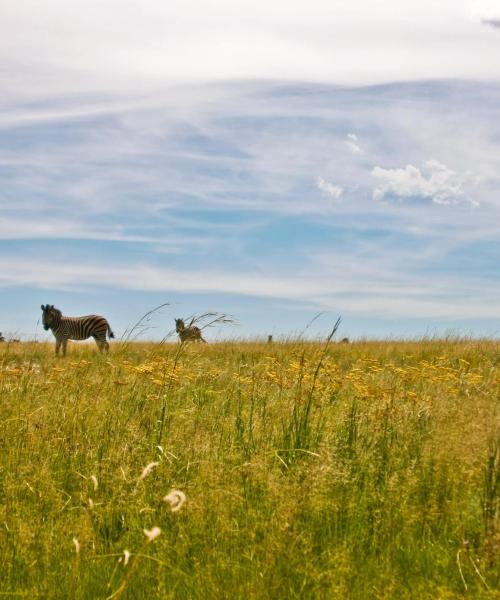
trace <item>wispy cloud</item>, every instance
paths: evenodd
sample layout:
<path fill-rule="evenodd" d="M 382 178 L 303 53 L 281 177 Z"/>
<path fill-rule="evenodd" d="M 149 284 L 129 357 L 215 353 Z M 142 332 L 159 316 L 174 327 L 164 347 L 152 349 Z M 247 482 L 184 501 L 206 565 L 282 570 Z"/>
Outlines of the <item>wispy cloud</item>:
<path fill-rule="evenodd" d="M 0 221 L 0 241 L 14 240 L 30 242 L 39 240 L 96 241 L 113 242 L 125 245 L 146 245 L 154 248 L 155 252 L 179 254 L 185 252 L 192 254 L 199 249 L 206 249 L 219 243 L 219 238 L 225 231 L 234 229 L 231 225 L 216 224 L 212 231 L 207 231 L 207 226 L 189 220 L 171 219 L 171 227 L 156 227 L 149 225 L 146 229 L 150 233 L 134 233 L 132 227 L 120 225 L 109 225 L 81 222 L 77 219 L 65 219 L 44 217 L 36 220 L 27 215 L 25 218 L 4 216 Z M 182 231 L 176 231 L 175 221 L 182 225 Z M 237 233 L 246 230 L 241 227 L 235 227 Z M 252 227 L 250 223 L 245 228 Z"/>
<path fill-rule="evenodd" d="M 344 188 L 339 185 L 333 184 L 327 181 L 320 177 L 318 177 L 317 181 L 317 185 L 320 190 L 324 192 L 329 196 L 336 200 L 340 200 L 344 193 Z"/>
<path fill-rule="evenodd" d="M 358 139 L 357 135 L 352 133 L 348 133 L 347 138 L 345 142 L 350 151 L 354 154 L 358 154 L 362 152 L 362 150 L 359 144 L 358 143 Z"/>
<path fill-rule="evenodd" d="M 125 265 L 117 263 L 98 264 L 92 263 L 76 265 L 68 262 L 52 263 L 50 269 L 46 268 L 47 260 L 0 259 L 0 286 L 6 287 L 20 285 L 42 289 L 76 291 L 80 289 L 120 289 L 126 291 L 175 292 L 198 294 L 228 294 L 258 298 L 272 298 L 307 304 L 317 309 L 336 310 L 381 317 L 411 315 L 420 318 L 472 318 L 479 314 L 484 318 L 500 318 L 500 309 L 493 299 L 499 291 L 497 284 L 471 277 L 465 288 L 462 280 L 452 277 L 412 275 L 393 271 L 388 265 L 382 270 L 376 271 L 368 258 L 362 265 L 358 261 L 339 257 L 329 269 L 287 274 L 266 271 L 239 273 L 226 270 L 181 270 L 137 263 Z"/>
<path fill-rule="evenodd" d="M 80 102 L 75 105 L 47 106 L 27 106 L 21 107 L 13 106 L 0 108 L 0 129 L 10 128 L 78 120 L 117 114 L 145 108 L 157 105 L 157 101 L 135 99 L 131 101 L 104 101 L 93 103 Z"/>

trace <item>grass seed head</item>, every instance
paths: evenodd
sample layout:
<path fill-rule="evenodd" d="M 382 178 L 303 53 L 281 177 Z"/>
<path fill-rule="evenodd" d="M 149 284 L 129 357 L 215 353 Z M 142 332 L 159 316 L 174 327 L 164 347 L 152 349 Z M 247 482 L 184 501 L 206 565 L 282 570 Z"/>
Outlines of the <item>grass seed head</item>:
<path fill-rule="evenodd" d="M 77 555 L 80 553 L 80 544 L 77 538 L 75 537 L 73 537 L 73 540 L 72 540 L 75 547 L 75 551 Z"/>
<path fill-rule="evenodd" d="M 182 491 L 178 490 L 173 490 L 163 498 L 164 501 L 170 504 L 171 511 L 174 512 L 178 511 L 182 506 L 186 500 L 186 495 Z"/>
<path fill-rule="evenodd" d="M 150 530 L 145 529 L 143 530 L 144 534 L 146 537 L 148 542 L 152 542 L 154 540 L 161 534 L 161 530 L 160 528 L 155 526 Z"/>
<path fill-rule="evenodd" d="M 144 480 L 151 471 L 161 463 L 158 462 L 151 462 L 144 468 L 139 478 L 139 482 L 140 481 Z"/>

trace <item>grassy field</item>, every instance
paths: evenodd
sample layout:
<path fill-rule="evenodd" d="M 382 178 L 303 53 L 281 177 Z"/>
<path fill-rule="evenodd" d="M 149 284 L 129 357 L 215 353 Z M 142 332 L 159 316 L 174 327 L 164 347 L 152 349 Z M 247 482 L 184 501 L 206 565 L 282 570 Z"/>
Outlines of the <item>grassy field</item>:
<path fill-rule="evenodd" d="M 221 598 L 499 598 L 500 571 L 499 494 L 500 458 L 499 435 L 500 343 L 463 340 L 332 344 L 296 342 L 265 344 L 242 342 L 210 344 L 113 344 L 109 356 L 98 356 L 94 345 L 71 344 L 66 359 L 53 357 L 53 345 L 0 343 L 0 598 Z M 163 499 L 174 489 L 187 495 L 182 506 Z"/>

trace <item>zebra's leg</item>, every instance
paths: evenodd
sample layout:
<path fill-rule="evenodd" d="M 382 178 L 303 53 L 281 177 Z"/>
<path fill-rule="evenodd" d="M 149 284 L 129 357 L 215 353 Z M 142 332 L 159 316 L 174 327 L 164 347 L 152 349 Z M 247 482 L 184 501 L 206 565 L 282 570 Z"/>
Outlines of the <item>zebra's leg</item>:
<path fill-rule="evenodd" d="M 101 353 L 105 351 L 107 352 L 109 349 L 109 345 L 106 339 L 100 338 L 102 337 L 93 336 L 98 348 Z"/>
<path fill-rule="evenodd" d="M 64 356 L 66 356 L 67 347 L 68 339 L 67 340 L 66 338 L 62 340 L 63 357 Z"/>
<path fill-rule="evenodd" d="M 56 338 L 55 349 L 55 353 L 58 357 L 61 344 L 61 340 Z"/>

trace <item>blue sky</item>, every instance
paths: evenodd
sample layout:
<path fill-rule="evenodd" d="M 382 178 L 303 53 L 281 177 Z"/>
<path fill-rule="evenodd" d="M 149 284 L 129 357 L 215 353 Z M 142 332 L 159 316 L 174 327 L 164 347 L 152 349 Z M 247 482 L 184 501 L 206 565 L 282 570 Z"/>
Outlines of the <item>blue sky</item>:
<path fill-rule="evenodd" d="M 49 1 L 43 22 L 37 3 L 3 5 L 4 36 L 0 45 L 0 77 L 7 91 L 0 105 L 0 331 L 20 337 L 47 337 L 38 324 L 41 303 L 53 303 L 69 315 L 105 313 L 119 336 L 151 307 L 166 302 L 172 304 L 155 317 L 147 336 L 163 337 L 175 318 L 212 310 L 233 314 L 240 325 L 210 332 L 209 337 L 300 333 L 317 313 L 325 312 L 307 332 L 319 336 L 342 314 L 342 335 L 379 337 L 455 333 L 496 336 L 500 330 L 499 233 L 500 67 L 490 56 L 500 50 L 500 33 L 493 4 L 471 2 L 459 13 L 456 3 L 406 3 L 411 25 L 384 5 L 356 1 L 348 11 L 343 4 L 293 2 L 285 13 L 245 3 L 246 19 L 221 0 L 217 19 L 192 3 L 175 13 L 156 2 L 147 3 L 146 17 L 134 2 L 105 4 L 112 25 L 102 25 L 98 5 L 90 4 L 82 23 L 75 8 Z M 182 32 L 191 34 L 192 47 L 186 48 Z"/>

